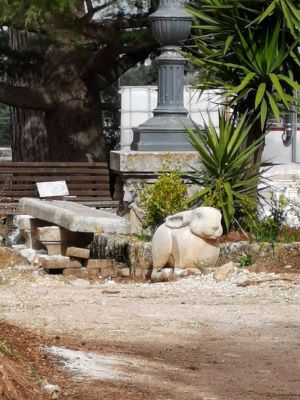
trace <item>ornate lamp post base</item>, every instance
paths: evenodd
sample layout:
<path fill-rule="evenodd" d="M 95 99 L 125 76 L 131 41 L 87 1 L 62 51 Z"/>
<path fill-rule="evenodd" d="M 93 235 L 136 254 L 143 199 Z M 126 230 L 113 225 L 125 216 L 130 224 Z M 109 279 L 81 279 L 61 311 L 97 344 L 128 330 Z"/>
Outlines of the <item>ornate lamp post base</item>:
<path fill-rule="evenodd" d="M 191 120 L 185 115 L 179 115 L 156 116 L 150 119 L 145 123 L 136 128 L 133 129 L 134 136 L 131 146 L 131 150 L 140 151 L 191 151 L 192 149 L 191 145 L 186 139 L 186 131 L 185 127 L 191 127 L 192 125 Z"/>
<path fill-rule="evenodd" d="M 188 37 L 191 29 L 192 18 L 184 9 L 179 0 L 161 0 L 159 9 L 155 13 L 150 16 L 154 36 L 158 42 L 162 45 L 161 54 L 156 60 L 159 69 L 158 86 L 158 103 L 157 108 L 153 111 L 154 116 L 138 127 L 133 129 L 134 136 L 131 146 L 131 150 L 142 151 L 183 151 L 192 150 L 192 147 L 186 138 L 186 127 L 192 127 L 193 123 L 188 117 L 188 113 L 184 106 L 184 99 L 183 95 L 184 87 L 184 68 L 186 64 L 185 58 L 181 56 L 178 51 L 180 42 Z"/>

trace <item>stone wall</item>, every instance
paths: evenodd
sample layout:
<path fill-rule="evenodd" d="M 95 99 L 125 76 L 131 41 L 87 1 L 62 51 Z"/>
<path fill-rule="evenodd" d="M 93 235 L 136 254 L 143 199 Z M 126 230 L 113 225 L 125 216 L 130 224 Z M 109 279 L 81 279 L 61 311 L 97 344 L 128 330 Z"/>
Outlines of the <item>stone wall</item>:
<path fill-rule="evenodd" d="M 117 263 L 127 267 L 130 271 L 130 276 L 143 279 L 150 278 L 152 268 L 151 249 L 151 243 L 143 241 L 135 236 L 120 236 L 104 234 L 100 234 L 95 236 L 91 246 L 91 255 L 96 258 L 111 258 Z M 296 260 L 300 260 L 300 242 L 287 244 L 280 243 L 273 245 L 269 243 L 251 243 L 244 241 L 233 243 L 224 243 L 220 245 L 220 255 L 217 266 L 219 266 L 229 261 L 239 262 L 242 258 L 248 254 L 252 255 L 254 259 L 266 256 L 269 260 L 273 257 L 280 258 L 283 264 L 288 264 L 292 257 Z"/>
<path fill-rule="evenodd" d="M 218 265 L 221 265 L 229 261 L 239 262 L 241 258 L 248 254 L 252 255 L 254 259 L 264 258 L 268 258 L 271 260 L 273 258 L 280 259 L 282 264 L 288 264 L 290 259 L 294 259 L 300 264 L 300 242 L 290 243 L 274 243 L 276 244 L 268 243 L 250 243 L 246 241 L 240 241 L 242 242 L 230 243 L 225 243 L 220 245 L 220 256 L 218 261 Z"/>
<path fill-rule="evenodd" d="M 95 236 L 91 246 L 91 256 L 97 258 L 109 258 L 114 260 L 118 264 L 123 264 L 130 269 L 130 275 L 138 278 L 145 279 L 149 277 L 152 269 L 151 248 L 151 243 L 142 241 L 133 236 L 120 236 L 105 234 L 100 234 Z"/>

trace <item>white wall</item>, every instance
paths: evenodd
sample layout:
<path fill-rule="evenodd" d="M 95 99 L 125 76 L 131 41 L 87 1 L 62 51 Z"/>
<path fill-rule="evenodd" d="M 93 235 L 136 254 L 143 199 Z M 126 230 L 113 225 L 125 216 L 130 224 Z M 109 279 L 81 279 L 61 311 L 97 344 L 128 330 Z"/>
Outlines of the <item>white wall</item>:
<path fill-rule="evenodd" d="M 152 116 L 152 110 L 157 106 L 157 88 L 154 86 L 124 86 L 120 88 L 121 98 L 121 149 L 129 149 L 132 139 L 132 128 L 140 125 Z M 214 123 L 217 125 L 218 119 L 218 110 L 216 104 L 218 98 L 213 91 L 208 91 L 200 97 L 198 91 L 190 87 L 185 87 L 184 92 L 184 102 L 191 118 L 198 124 L 202 123 L 203 117 L 207 122 L 209 114 Z M 285 147 L 281 138 L 283 131 L 283 127 L 275 127 L 268 134 L 266 138 L 266 144 L 263 155 L 263 160 L 275 164 L 285 164 L 295 161 L 300 163 L 300 132 L 299 129 L 293 146 L 296 146 L 295 159 L 293 160 L 293 149 L 292 145 Z"/>
<path fill-rule="evenodd" d="M 132 141 L 132 128 L 140 125 L 152 116 L 152 111 L 157 105 L 157 88 L 154 86 L 125 86 L 120 88 L 121 98 L 121 149 L 128 149 Z M 184 92 L 184 104 L 189 113 L 190 117 L 198 124 L 202 124 L 203 118 L 208 122 L 208 109 L 211 119 L 216 125 L 218 121 L 218 110 L 214 102 L 217 98 L 213 91 L 208 91 L 199 99 L 199 92 L 189 87 L 185 87 Z"/>

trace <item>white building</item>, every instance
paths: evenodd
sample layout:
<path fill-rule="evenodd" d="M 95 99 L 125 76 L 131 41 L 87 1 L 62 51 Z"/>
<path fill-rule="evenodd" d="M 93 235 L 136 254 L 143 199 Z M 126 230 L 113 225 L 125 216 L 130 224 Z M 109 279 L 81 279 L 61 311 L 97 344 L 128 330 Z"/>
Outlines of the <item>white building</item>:
<path fill-rule="evenodd" d="M 293 140 L 286 146 L 282 139 L 284 132 L 284 127 L 274 124 L 266 137 L 266 143 L 263 154 L 263 161 L 274 165 L 263 175 L 272 180 L 273 191 L 278 195 L 283 192 L 286 197 L 293 199 L 299 199 L 300 181 L 300 123 L 294 134 Z M 157 88 L 154 86 L 124 86 L 120 88 L 121 98 L 121 149 L 126 150 L 130 149 L 130 145 L 133 137 L 132 128 L 141 124 L 152 116 L 152 111 L 157 105 Z M 214 124 L 218 125 L 218 116 L 217 97 L 213 91 L 208 91 L 199 98 L 199 92 L 190 87 L 185 87 L 184 96 L 185 106 L 195 123 L 200 124 L 203 122 L 203 118 L 208 122 L 208 113 Z"/>

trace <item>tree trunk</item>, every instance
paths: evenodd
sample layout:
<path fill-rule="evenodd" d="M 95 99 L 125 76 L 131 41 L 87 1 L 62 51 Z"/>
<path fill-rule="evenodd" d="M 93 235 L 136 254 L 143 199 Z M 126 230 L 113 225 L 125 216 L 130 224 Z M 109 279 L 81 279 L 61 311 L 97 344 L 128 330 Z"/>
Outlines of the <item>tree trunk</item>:
<path fill-rule="evenodd" d="M 43 112 L 32 110 L 28 110 L 10 107 L 11 127 L 11 137 L 13 161 L 47 161 L 49 154 L 47 135 L 45 124 L 45 116 Z M 9 44 L 12 50 L 24 50 L 28 49 L 36 38 L 34 34 L 10 28 L 9 31 Z M 37 73 L 29 72 L 25 72 L 18 76 L 15 76 L 11 83 L 20 86 L 32 86 L 41 83 L 41 78 Z"/>
<path fill-rule="evenodd" d="M 95 78 L 87 80 L 82 77 L 81 72 L 85 57 L 80 55 L 76 49 L 64 48 L 50 48 L 46 56 L 44 72 L 44 85 L 54 100 L 55 105 L 51 110 L 46 112 L 46 126 L 48 134 L 49 146 L 49 161 L 87 161 L 87 154 L 91 154 L 93 161 L 103 161 L 107 160 L 105 139 L 102 133 L 102 117 L 100 95 Z"/>
<path fill-rule="evenodd" d="M 82 77 L 82 71 L 87 54 L 80 54 L 80 50 L 69 47 L 56 48 L 52 45 L 45 55 L 43 74 L 43 82 L 38 75 L 26 72 L 15 78 L 12 84 L 22 86 L 33 86 L 41 83 L 53 100 L 53 107 L 44 113 L 36 111 L 11 108 L 12 126 L 12 148 L 14 161 L 86 161 L 89 153 L 94 161 L 107 161 L 105 138 L 102 134 L 102 118 L 100 97 L 95 78 L 88 80 Z M 10 30 L 10 44 L 13 49 L 25 49 L 34 36 L 17 30 Z"/>
<path fill-rule="evenodd" d="M 262 129 L 261 126 L 260 118 L 257 118 L 250 130 L 247 137 L 246 144 L 247 147 L 253 144 L 254 142 L 265 134 L 265 129 L 267 128 Z M 265 144 L 265 140 L 263 140 L 253 156 L 252 164 L 253 166 L 253 170 L 258 171 L 262 160 L 262 156 Z"/>

